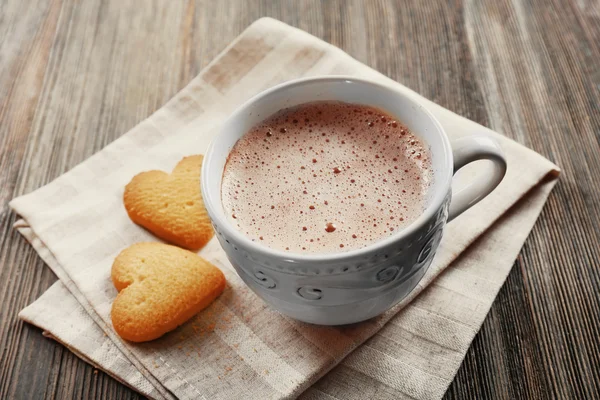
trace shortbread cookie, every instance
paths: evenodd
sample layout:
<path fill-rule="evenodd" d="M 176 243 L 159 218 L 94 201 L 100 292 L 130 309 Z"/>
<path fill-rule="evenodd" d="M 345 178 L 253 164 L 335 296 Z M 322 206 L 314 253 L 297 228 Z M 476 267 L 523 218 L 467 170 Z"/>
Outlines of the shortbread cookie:
<path fill-rule="evenodd" d="M 125 188 L 124 197 L 124 204 L 128 214 L 132 221 L 150 231 L 158 237 L 176 245 L 192 250 L 197 250 L 203 247 L 213 236 L 213 230 L 202 199 L 200 187 L 200 174 L 203 155 L 189 156 L 180 161 L 170 175 L 162 171 L 155 170 L 141 173 L 135 176 Z"/>
<path fill-rule="evenodd" d="M 155 242 L 156 243 L 137 243 L 123 250 L 116 258 L 113 264 L 111 273 L 112 281 L 119 292 L 112 306 L 111 318 L 115 331 L 124 339 L 134 342 L 142 342 L 155 339 L 176 328 L 188 320 L 197 313 L 208 306 L 224 289 L 226 282 L 224 275 L 220 270 L 196 254 L 178 247 Z"/>

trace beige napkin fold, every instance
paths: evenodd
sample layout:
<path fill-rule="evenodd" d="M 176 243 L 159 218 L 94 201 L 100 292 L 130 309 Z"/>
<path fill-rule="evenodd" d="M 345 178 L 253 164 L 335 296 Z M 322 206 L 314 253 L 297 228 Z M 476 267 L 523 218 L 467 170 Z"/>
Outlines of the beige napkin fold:
<path fill-rule="evenodd" d="M 514 206 L 478 240 L 445 270 L 418 297 L 399 312 L 378 332 L 300 396 L 302 400 L 317 399 L 400 399 L 404 398 L 425 399 L 441 398 L 457 371 L 473 338 L 479 329 L 538 215 L 556 181 L 550 181 L 531 190 L 524 199 Z M 64 344 L 79 357 L 148 397 L 163 398 L 103 332 L 61 282 L 57 282 L 35 302 L 20 313 L 21 318 L 44 329 L 44 334 Z M 481 298 L 473 299 L 472 285 L 453 285 L 451 298 L 445 283 L 455 274 L 470 274 L 480 288 Z M 48 264 L 56 262 L 44 246 L 31 242 Z M 463 313 L 456 319 L 455 308 L 460 310 L 462 298 L 467 300 L 471 309 L 471 315 Z M 435 318 L 423 318 L 423 310 L 431 311 L 435 304 Z M 455 330 L 448 327 L 454 323 L 460 325 L 462 334 L 455 337 Z M 431 337 L 439 336 L 440 332 L 449 334 L 445 340 L 431 341 Z M 30 228 L 21 228 L 21 232 L 29 239 L 33 239 Z M 485 277 L 491 267 L 495 277 L 491 279 Z M 442 307 L 450 299 L 455 299 L 449 306 Z M 380 362 L 372 361 L 374 353 Z M 433 376 L 436 385 L 430 385 Z M 429 273 L 424 279 L 432 279 Z"/>
<path fill-rule="evenodd" d="M 61 280 L 22 313 L 21 317 L 45 330 L 83 357 L 151 398 L 294 398 L 308 389 L 304 396 L 320 398 L 364 398 L 373 395 L 391 398 L 440 398 L 446 390 L 554 183 L 539 184 L 546 176 L 556 177 L 558 168 L 541 156 L 477 124 L 440 107 L 356 61 L 338 49 L 306 33 L 271 19 L 261 19 L 251 26 L 164 107 L 97 154 L 41 189 L 11 201 L 11 207 L 24 218 L 15 224 Z M 498 189 L 447 227 L 441 247 L 424 280 L 407 299 L 383 315 L 365 323 L 343 327 L 317 327 L 290 320 L 269 309 L 238 278 L 214 239 L 199 253 L 223 269 L 230 287 L 214 304 L 181 328 L 154 342 L 138 345 L 122 342 L 110 326 L 110 308 L 116 292 L 109 279 L 110 267 L 117 253 L 133 242 L 157 239 L 130 222 L 122 206 L 123 186 L 138 172 L 149 169 L 170 170 L 182 156 L 203 152 L 225 117 L 240 103 L 267 87 L 293 78 L 329 74 L 357 75 L 386 83 L 408 93 L 433 112 L 452 138 L 476 132 L 496 136 L 506 153 L 509 165 L 507 176 Z M 526 194 L 526 198 L 477 242 L 452 268 L 446 269 L 451 262 Z M 308 388 L 376 332 L 380 332 L 312 388 Z M 476 167 L 460 172 L 464 180 L 478 172 Z M 429 289 L 400 313 L 396 313 L 429 285 Z"/>

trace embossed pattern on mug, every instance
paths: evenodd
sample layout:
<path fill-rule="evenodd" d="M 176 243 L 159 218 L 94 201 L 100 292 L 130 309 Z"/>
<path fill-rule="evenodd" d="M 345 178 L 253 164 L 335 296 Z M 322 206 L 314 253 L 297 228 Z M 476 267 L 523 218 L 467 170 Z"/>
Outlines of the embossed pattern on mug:
<path fill-rule="evenodd" d="M 429 151 L 419 138 L 389 114 L 373 107 L 337 102 L 314 102 L 283 110 L 254 127 L 236 143 L 229 156 L 224 172 L 221 192 L 223 207 L 234 226 L 252 240 L 280 250 L 317 253 L 345 251 L 360 248 L 397 232 L 417 218 L 425 208 L 425 198 L 433 176 Z"/>

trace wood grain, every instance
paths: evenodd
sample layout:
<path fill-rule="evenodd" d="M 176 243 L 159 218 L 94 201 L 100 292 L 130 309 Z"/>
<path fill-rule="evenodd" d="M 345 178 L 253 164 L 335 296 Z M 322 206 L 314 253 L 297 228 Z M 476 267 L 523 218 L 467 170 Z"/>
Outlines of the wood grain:
<path fill-rule="evenodd" d="M 7 209 L 9 199 L 42 186 L 101 149 L 164 104 L 252 21 L 270 15 L 339 46 L 356 58 L 412 88 L 449 109 L 503 133 L 545 155 L 564 169 L 562 176 L 445 398 L 504 398 L 509 399 L 600 398 L 600 115 L 600 4 L 597 0 L 375 1 L 208 1 L 58 0 L 43 2 L 7 0 L 0 2 L 0 314 L 0 398 L 97 398 L 114 399 L 139 398 L 134 392 L 76 358 L 72 353 L 16 319 L 18 311 L 39 296 L 56 279 L 25 242 L 11 228 L 16 216 Z"/>

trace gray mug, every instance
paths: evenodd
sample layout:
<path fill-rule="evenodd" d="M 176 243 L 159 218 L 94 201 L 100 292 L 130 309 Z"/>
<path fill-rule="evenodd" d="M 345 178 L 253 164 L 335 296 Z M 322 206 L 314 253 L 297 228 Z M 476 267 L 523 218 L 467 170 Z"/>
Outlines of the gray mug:
<path fill-rule="evenodd" d="M 203 163 L 201 181 L 204 202 L 219 241 L 234 268 L 247 285 L 269 305 L 283 314 L 302 321 L 325 325 L 337 325 L 359 322 L 381 314 L 404 298 L 420 281 L 430 265 L 441 240 L 445 224 L 489 194 L 501 182 L 506 170 L 506 162 L 501 149 L 495 140 L 483 135 L 474 135 L 451 142 L 435 117 L 421 105 L 397 90 L 380 84 L 352 77 L 328 76 L 290 81 L 260 93 L 238 108 L 227 120 L 210 146 Z M 235 143 L 256 124 L 282 109 L 305 103 L 328 100 L 368 105 L 382 109 L 395 116 L 420 137 L 429 146 L 434 176 L 423 213 L 407 227 L 390 236 L 362 248 L 339 253 L 307 254 L 280 251 L 252 241 L 236 229 L 225 215 L 221 201 L 221 182 L 226 160 Z M 493 172 L 479 174 L 472 182 L 452 194 L 452 178 L 455 172 L 466 164 L 483 159 L 492 160 Z"/>

